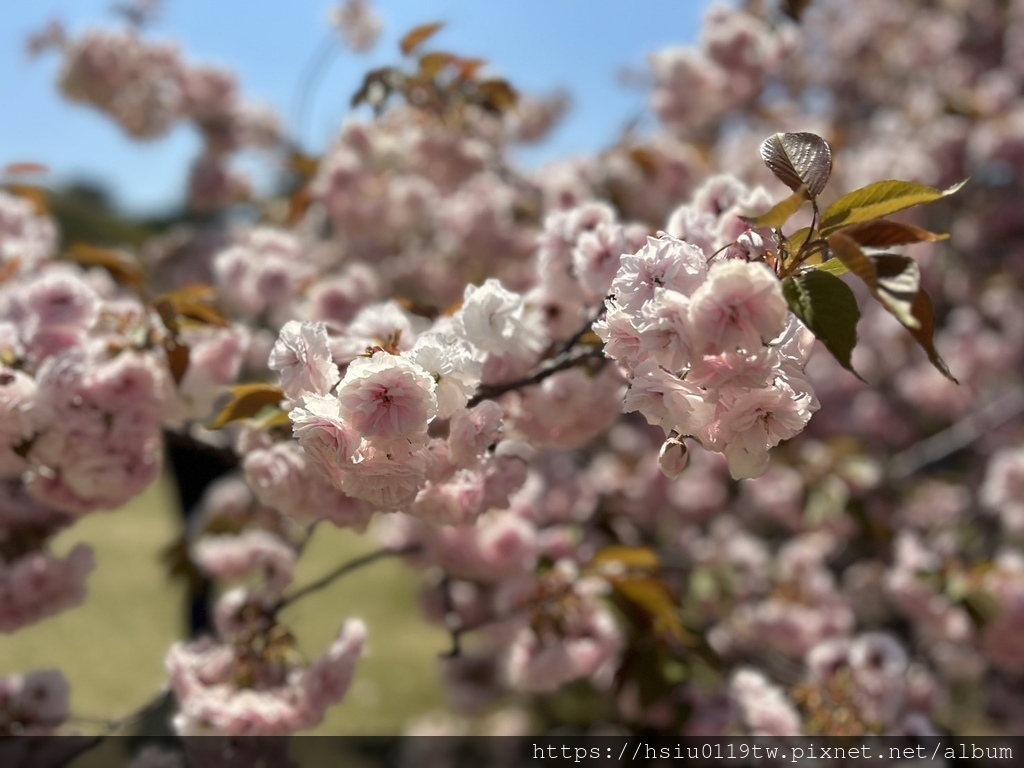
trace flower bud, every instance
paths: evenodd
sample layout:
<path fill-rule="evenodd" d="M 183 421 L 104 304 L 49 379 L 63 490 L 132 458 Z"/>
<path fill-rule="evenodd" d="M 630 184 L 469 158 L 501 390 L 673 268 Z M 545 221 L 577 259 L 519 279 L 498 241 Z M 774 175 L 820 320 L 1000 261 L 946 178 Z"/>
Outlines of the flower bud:
<path fill-rule="evenodd" d="M 677 479 L 687 467 L 689 460 L 688 450 L 684 442 L 679 437 L 670 437 L 663 445 L 659 454 L 659 466 L 663 474 L 670 479 Z"/>

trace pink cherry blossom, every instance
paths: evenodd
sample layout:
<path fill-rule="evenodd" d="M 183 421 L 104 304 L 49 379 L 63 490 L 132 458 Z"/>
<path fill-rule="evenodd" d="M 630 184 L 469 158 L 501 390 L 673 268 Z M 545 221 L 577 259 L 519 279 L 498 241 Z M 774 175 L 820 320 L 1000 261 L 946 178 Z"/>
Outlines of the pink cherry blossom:
<path fill-rule="evenodd" d="M 755 477 L 763 473 L 768 461 L 768 450 L 783 440 L 793 437 L 803 429 L 815 409 L 807 395 L 801 396 L 786 385 L 754 390 L 738 395 L 718 421 L 711 440 L 728 458 L 730 471 L 734 477 Z"/>
<path fill-rule="evenodd" d="M 0 561 L 0 633 L 8 633 L 80 604 L 85 598 L 85 577 L 96 567 L 91 547 L 78 543 L 65 558 L 59 559 L 46 553 L 38 551 L 10 561 Z"/>
<path fill-rule="evenodd" d="M 612 284 L 612 291 L 623 308 L 635 311 L 645 302 L 654 299 L 659 288 L 673 289 L 688 297 L 702 282 L 706 272 L 705 261 L 706 257 L 699 248 L 690 243 L 667 236 L 648 238 L 646 245 L 634 254 L 623 256 L 620 262 L 619 271 Z"/>
<path fill-rule="evenodd" d="M 1013 449 L 1007 448 L 994 455 L 989 462 L 986 474 L 980 490 L 981 503 L 999 516 L 1008 531 L 1020 532 L 1024 530 L 1024 449 Z"/>
<path fill-rule="evenodd" d="M 15 735 L 43 736 L 57 733 L 58 729 L 70 717 L 69 700 L 69 686 L 63 674 L 57 669 L 32 672 L 24 675 L 15 675 L 0 679 L 0 732 L 6 736 Z"/>
<path fill-rule="evenodd" d="M 359 358 L 350 363 L 337 391 L 343 420 L 364 437 L 390 439 L 407 437 L 423 433 L 437 412 L 436 385 L 434 378 L 421 367 L 407 358 L 378 351 L 370 358 Z"/>
<path fill-rule="evenodd" d="M 543 347 L 545 340 L 539 317 L 529 312 L 523 303 L 522 297 L 504 288 L 499 281 L 491 279 L 480 286 L 467 286 L 462 306 L 456 316 L 457 326 L 468 341 L 486 351 L 500 354 L 528 352 L 538 353 Z"/>
<path fill-rule="evenodd" d="M 774 339 L 782 333 L 789 312 L 778 280 L 765 265 L 735 260 L 715 261 L 708 273 L 707 279 L 693 294 L 689 309 L 689 320 L 695 346 L 709 354 L 742 350 L 750 354 L 757 352 L 764 344 Z"/>
<path fill-rule="evenodd" d="M 305 395 L 298 405 L 289 412 L 293 434 L 304 451 L 339 489 L 344 481 L 342 469 L 358 446 L 358 438 L 353 429 L 342 421 L 340 401 L 333 395 Z"/>
<path fill-rule="evenodd" d="M 761 672 L 746 667 L 737 671 L 730 681 L 729 692 L 739 709 L 744 724 L 753 736 L 796 736 L 802 734 L 802 722 L 798 711 L 781 688 L 771 683 Z"/>
<path fill-rule="evenodd" d="M 297 398 L 304 394 L 327 395 L 340 379 L 338 368 L 332 361 L 325 324 L 318 323 L 290 321 L 283 326 L 271 352 L 268 364 L 271 370 L 280 371 L 282 388 L 289 397 Z"/>

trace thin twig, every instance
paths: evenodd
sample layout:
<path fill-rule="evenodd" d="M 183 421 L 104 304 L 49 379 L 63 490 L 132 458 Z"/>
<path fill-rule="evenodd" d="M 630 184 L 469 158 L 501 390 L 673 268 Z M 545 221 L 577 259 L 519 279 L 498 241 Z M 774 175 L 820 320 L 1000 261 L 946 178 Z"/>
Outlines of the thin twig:
<path fill-rule="evenodd" d="M 905 480 L 916 472 L 966 447 L 993 429 L 1024 413 L 1024 388 L 1016 387 L 1002 394 L 956 423 L 934 435 L 911 446 L 892 457 L 889 463 L 889 478 L 894 481 Z"/>
<path fill-rule="evenodd" d="M 600 306 L 596 313 L 569 339 L 561 345 L 558 354 L 560 356 L 569 353 L 587 334 L 591 332 L 594 324 L 604 316 L 607 308 L 606 301 L 602 301 Z"/>
<path fill-rule="evenodd" d="M 317 528 L 321 521 L 313 521 L 305 530 L 302 538 L 296 548 L 296 557 L 300 556 L 305 550 L 312 538 Z"/>
<path fill-rule="evenodd" d="M 418 553 L 423 550 L 421 545 L 414 545 L 399 549 L 383 548 L 359 557 L 342 564 L 319 579 L 279 599 L 271 610 L 275 613 L 303 598 L 313 593 L 323 590 L 344 575 L 360 569 L 377 561 L 391 557 L 399 557 Z"/>
<path fill-rule="evenodd" d="M 451 638 L 452 646 L 449 651 L 439 654 L 441 658 L 448 659 L 460 658 L 462 652 L 461 643 L 462 635 L 500 624 L 551 604 L 556 603 L 565 597 L 564 592 L 557 592 L 547 596 L 523 602 L 502 613 L 487 616 L 475 622 L 463 624 L 453 604 L 449 615 L 450 592 L 444 595 L 446 616 L 445 623 Z M 447 574 L 442 582 L 442 587 L 447 591 L 450 587 L 450 580 Z"/>
<path fill-rule="evenodd" d="M 578 355 L 566 357 L 550 365 L 541 368 L 532 375 L 507 383 L 492 385 L 482 385 L 474 396 L 467 403 L 467 408 L 471 408 L 484 400 L 495 398 L 508 392 L 535 385 L 543 381 L 558 372 L 572 368 L 581 363 L 591 359 L 597 359 L 603 363 L 608 360 L 604 356 L 603 346 L 598 348 L 590 349 Z"/>
<path fill-rule="evenodd" d="M 98 747 L 105 741 L 119 731 L 130 725 L 134 724 L 163 707 L 169 700 L 172 692 L 167 688 L 163 688 L 151 699 L 129 714 L 113 720 L 103 721 L 105 728 L 104 732 L 91 737 L 83 744 L 61 761 L 60 765 L 64 766 L 73 762 L 82 755 Z M 79 717 L 77 721 L 83 721 Z"/>
<path fill-rule="evenodd" d="M 300 81 L 293 105 L 293 113 L 296 121 L 295 132 L 300 141 L 304 131 L 310 96 L 316 83 L 323 75 L 333 56 L 338 55 L 340 47 L 337 38 L 336 32 L 332 28 L 309 61 Z"/>
<path fill-rule="evenodd" d="M 461 637 L 465 629 L 454 603 L 451 591 L 451 579 L 446 572 L 441 580 L 440 587 L 442 591 L 442 600 L 445 626 L 449 633 L 452 645 L 450 651 L 440 654 L 440 658 L 451 659 L 460 658 L 462 654 Z"/>

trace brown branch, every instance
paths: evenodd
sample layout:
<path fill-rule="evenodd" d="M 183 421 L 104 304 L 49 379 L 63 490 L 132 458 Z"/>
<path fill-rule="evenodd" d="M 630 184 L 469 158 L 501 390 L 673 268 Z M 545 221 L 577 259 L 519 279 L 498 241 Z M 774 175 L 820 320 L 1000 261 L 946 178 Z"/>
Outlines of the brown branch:
<path fill-rule="evenodd" d="M 999 396 L 944 430 L 911 446 L 892 457 L 889 462 L 889 479 L 902 482 L 921 469 L 966 447 L 993 429 L 1024 413 L 1024 387 L 1015 387 Z"/>
<path fill-rule="evenodd" d="M 416 554 L 422 551 L 422 545 L 412 545 L 401 549 L 393 549 L 383 548 L 359 557 L 342 564 L 319 579 L 291 593 L 280 598 L 272 608 L 272 613 L 276 613 L 303 598 L 328 587 L 335 581 L 343 576 L 383 559 Z"/>
<path fill-rule="evenodd" d="M 169 688 L 163 688 L 157 694 L 134 711 L 117 719 L 99 721 L 105 726 L 103 732 L 92 737 L 88 737 L 84 743 L 61 760 L 58 766 L 65 766 L 75 761 L 82 755 L 98 747 L 105 741 L 127 726 L 135 724 L 160 709 L 170 700 L 172 695 Z M 68 722 L 83 722 L 89 719 L 71 717 Z"/>
<path fill-rule="evenodd" d="M 476 393 L 467 403 L 467 408 L 471 408 L 484 400 L 498 397 L 509 392 L 538 384 L 558 372 L 569 369 L 593 359 L 599 360 L 602 366 L 608 360 L 604 356 L 603 347 L 597 347 L 574 356 L 568 356 L 542 368 L 529 376 L 506 383 L 491 385 L 481 385 Z"/>
<path fill-rule="evenodd" d="M 237 467 L 240 462 L 240 457 L 233 449 L 215 446 L 193 437 L 188 433 L 169 429 L 165 429 L 163 433 L 166 444 L 182 448 L 186 448 L 205 455 L 219 462 L 227 468 Z"/>
<path fill-rule="evenodd" d="M 461 641 L 462 633 L 466 630 L 455 607 L 451 591 L 451 579 L 446 572 L 441 580 L 440 587 L 442 591 L 442 596 L 445 626 L 450 635 L 452 645 L 449 651 L 439 654 L 441 658 L 449 659 L 460 658 L 462 654 Z"/>

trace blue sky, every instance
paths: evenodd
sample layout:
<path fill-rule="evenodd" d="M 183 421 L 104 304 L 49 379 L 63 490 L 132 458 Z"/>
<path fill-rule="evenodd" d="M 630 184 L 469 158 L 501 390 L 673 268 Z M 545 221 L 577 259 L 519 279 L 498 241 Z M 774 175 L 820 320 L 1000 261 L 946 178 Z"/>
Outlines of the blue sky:
<path fill-rule="evenodd" d="M 530 166 L 552 158 L 595 151 L 612 142 L 625 124 L 645 110 L 646 92 L 620 83 L 622 70 L 642 71 L 649 52 L 694 41 L 708 0 L 371 0 L 386 26 L 381 40 L 370 55 L 357 57 L 347 52 L 335 57 L 309 102 L 301 132 L 303 143 L 313 151 L 324 147 L 348 114 L 347 102 L 367 69 L 398 61 L 397 40 L 410 29 L 425 22 L 444 21 L 447 25 L 431 42 L 435 48 L 488 59 L 492 70 L 526 92 L 543 93 L 562 87 L 573 95 L 573 110 L 563 126 L 543 147 L 522 158 Z M 64 102 L 54 88 L 58 56 L 29 60 L 23 41 L 53 18 L 60 18 L 73 35 L 88 27 L 121 23 L 108 12 L 112 0 L 39 0 L 7 4 L 0 30 L 0 166 L 19 160 L 46 164 L 57 178 L 85 177 L 105 183 L 123 208 L 138 212 L 156 210 L 181 198 L 188 161 L 197 154 L 198 138 L 185 126 L 162 139 L 144 144 L 129 141 L 112 122 L 86 108 Z M 324 0 L 165 0 L 158 22 L 148 33 L 152 38 L 177 41 L 190 62 L 228 66 L 239 74 L 246 97 L 278 109 L 295 135 L 295 102 L 302 74 L 329 31 L 325 20 L 333 2 Z"/>

